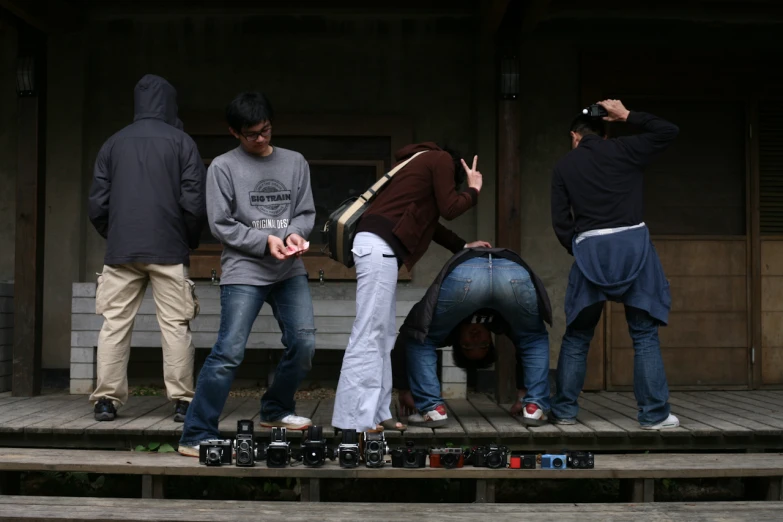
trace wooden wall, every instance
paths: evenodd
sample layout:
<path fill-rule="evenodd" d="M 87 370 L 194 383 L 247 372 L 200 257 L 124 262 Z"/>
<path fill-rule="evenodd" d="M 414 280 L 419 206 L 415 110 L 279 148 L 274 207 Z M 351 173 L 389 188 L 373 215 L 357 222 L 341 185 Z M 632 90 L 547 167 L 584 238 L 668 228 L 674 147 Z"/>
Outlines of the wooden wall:
<path fill-rule="evenodd" d="M 695 387 L 747 386 L 749 382 L 746 246 L 745 239 L 702 239 L 685 238 L 669 239 L 657 238 L 654 242 L 670 284 L 672 303 L 669 326 L 659 329 L 662 352 L 670 388 Z M 610 388 L 625 388 L 633 385 L 633 349 L 622 306 L 612 302 L 608 343 Z M 783 339 L 778 328 L 778 346 L 783 347 Z"/>
<path fill-rule="evenodd" d="M 783 384 L 783 240 L 762 240 L 761 245 L 761 298 L 762 356 L 761 360 L 762 368 L 762 383 L 766 385 L 778 385 Z"/>
<path fill-rule="evenodd" d="M 11 389 L 12 374 L 13 330 L 13 284 L 5 283 L 0 283 L 0 393 Z"/>

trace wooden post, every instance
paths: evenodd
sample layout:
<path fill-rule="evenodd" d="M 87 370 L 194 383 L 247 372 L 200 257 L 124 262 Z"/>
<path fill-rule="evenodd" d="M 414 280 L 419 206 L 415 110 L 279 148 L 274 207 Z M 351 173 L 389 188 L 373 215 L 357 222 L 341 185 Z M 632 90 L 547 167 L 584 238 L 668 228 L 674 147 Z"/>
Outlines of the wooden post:
<path fill-rule="evenodd" d="M 495 480 L 489 479 L 476 479 L 476 503 L 495 503 Z"/>
<path fill-rule="evenodd" d="M 142 498 L 149 498 L 160 499 L 164 498 L 164 476 L 158 475 L 142 475 Z"/>
<path fill-rule="evenodd" d="M 46 109 L 46 35 L 23 25 L 19 29 L 19 56 L 33 56 L 35 89 L 32 95 L 20 96 L 18 103 L 18 163 L 16 183 L 15 276 L 13 369 L 12 392 L 14 396 L 32 396 L 41 394 L 41 386 L 44 244 Z"/>
<path fill-rule="evenodd" d="M 496 247 L 507 248 L 517 252 L 521 251 L 521 218 L 520 214 L 521 194 L 520 167 L 520 116 L 518 100 L 500 100 L 498 107 L 498 160 L 496 237 L 497 241 Z M 515 370 L 516 366 L 515 349 L 512 342 L 505 336 L 497 336 L 495 340 L 497 353 L 496 372 L 496 398 L 501 403 L 508 403 L 516 400 Z"/>
<path fill-rule="evenodd" d="M 303 502 L 320 502 L 320 479 L 316 478 L 300 478 L 301 492 L 300 500 Z"/>

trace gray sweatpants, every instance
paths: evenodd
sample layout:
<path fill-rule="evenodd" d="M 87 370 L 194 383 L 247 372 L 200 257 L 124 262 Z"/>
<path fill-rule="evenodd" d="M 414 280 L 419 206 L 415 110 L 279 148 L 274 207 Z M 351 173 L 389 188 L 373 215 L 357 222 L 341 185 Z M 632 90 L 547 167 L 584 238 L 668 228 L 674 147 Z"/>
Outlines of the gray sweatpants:
<path fill-rule="evenodd" d="M 357 273 L 356 316 L 343 360 L 333 411 L 332 426 L 342 429 L 354 429 L 360 432 L 375 428 L 378 423 L 392 418 L 390 407 L 392 390 L 391 353 L 396 339 L 396 289 L 398 270 L 397 261 L 392 250 L 385 241 L 376 235 L 363 232 L 356 235 L 352 249 Z"/>

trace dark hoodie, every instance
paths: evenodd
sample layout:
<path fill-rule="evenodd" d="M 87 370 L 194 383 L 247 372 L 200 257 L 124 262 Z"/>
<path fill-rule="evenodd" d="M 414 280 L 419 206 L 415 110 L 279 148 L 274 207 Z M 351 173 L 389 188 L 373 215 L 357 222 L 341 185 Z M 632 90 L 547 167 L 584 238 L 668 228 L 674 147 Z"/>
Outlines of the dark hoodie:
<path fill-rule="evenodd" d="M 107 241 L 104 263 L 109 265 L 134 263 L 165 264 L 189 264 L 189 250 L 197 247 L 206 215 L 205 194 L 205 180 L 206 170 L 194 141 L 178 127 L 181 123 L 177 116 L 176 90 L 162 77 L 146 74 L 137 84 L 134 91 L 134 121 L 105 141 L 97 156 L 89 199 L 89 217 L 95 228 Z"/>
<path fill-rule="evenodd" d="M 451 155 L 431 142 L 405 146 L 396 153 L 397 164 L 420 151 L 427 151 L 414 159 L 394 175 L 391 182 L 376 198 L 364 214 L 357 228 L 357 232 L 371 232 L 383 238 L 394 251 L 398 259 L 410 270 L 426 251 L 433 240 L 454 253 L 459 252 L 467 242 L 438 222 L 440 217 L 451 220 L 461 215 L 476 204 L 479 192 L 472 188 L 460 193 L 456 192 L 454 165 Z"/>

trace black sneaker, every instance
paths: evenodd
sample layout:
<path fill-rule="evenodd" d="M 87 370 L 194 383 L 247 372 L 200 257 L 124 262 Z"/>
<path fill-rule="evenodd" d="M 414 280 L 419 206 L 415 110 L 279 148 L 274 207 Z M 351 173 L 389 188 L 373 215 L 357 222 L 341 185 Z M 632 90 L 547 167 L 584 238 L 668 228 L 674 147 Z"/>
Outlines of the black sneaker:
<path fill-rule="evenodd" d="M 101 398 L 95 403 L 94 410 L 94 416 L 95 420 L 100 421 L 114 421 L 116 414 L 116 409 L 113 404 L 112 400 L 105 398 Z"/>
<path fill-rule="evenodd" d="M 184 422 L 187 412 L 190 403 L 188 401 L 178 400 L 175 407 L 175 411 L 174 422 Z"/>

